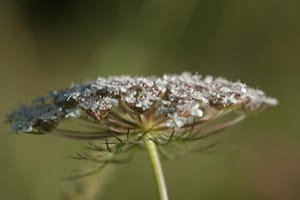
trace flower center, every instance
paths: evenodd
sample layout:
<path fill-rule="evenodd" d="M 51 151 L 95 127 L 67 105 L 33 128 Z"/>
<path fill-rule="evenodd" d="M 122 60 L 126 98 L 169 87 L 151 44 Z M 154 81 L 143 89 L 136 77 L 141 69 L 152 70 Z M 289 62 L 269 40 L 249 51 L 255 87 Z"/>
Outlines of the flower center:
<path fill-rule="evenodd" d="M 145 132 L 149 132 L 154 127 L 155 123 L 151 118 L 148 118 L 143 115 L 141 115 L 141 122 L 142 120 L 141 126 L 140 128 L 143 133 Z"/>

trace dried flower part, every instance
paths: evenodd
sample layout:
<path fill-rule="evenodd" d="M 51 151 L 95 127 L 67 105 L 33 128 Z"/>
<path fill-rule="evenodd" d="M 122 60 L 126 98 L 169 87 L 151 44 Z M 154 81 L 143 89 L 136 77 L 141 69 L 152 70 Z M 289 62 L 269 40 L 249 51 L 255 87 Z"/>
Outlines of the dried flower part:
<path fill-rule="evenodd" d="M 266 97 L 263 91 L 251 88 L 240 82 L 233 82 L 220 78 L 214 78 L 211 76 L 202 77 L 201 75 L 188 73 L 183 73 L 179 75 L 165 75 L 162 77 L 141 77 L 119 76 L 104 78 L 100 77 L 95 81 L 88 82 L 83 84 L 74 84 L 68 89 L 50 92 L 48 96 L 34 100 L 32 106 L 21 106 L 19 110 L 9 115 L 8 120 L 12 125 L 12 129 L 16 132 L 37 133 L 44 133 L 55 132 L 67 137 L 83 139 L 95 139 L 118 138 L 130 134 L 136 142 L 142 139 L 143 133 L 151 131 L 156 131 L 151 137 L 158 141 L 168 141 L 171 135 L 178 138 L 184 138 L 186 134 L 186 128 L 190 130 L 187 138 L 195 135 L 191 130 L 204 125 L 214 120 L 228 115 L 234 113 L 236 117 L 222 125 L 209 128 L 223 128 L 233 124 L 234 120 L 238 121 L 243 118 L 244 114 L 248 112 L 259 110 L 268 106 L 275 106 L 277 103 L 277 99 Z M 88 133 L 69 130 L 63 130 L 58 128 L 60 122 L 71 118 L 92 122 L 94 124 L 99 125 L 96 131 Z"/>

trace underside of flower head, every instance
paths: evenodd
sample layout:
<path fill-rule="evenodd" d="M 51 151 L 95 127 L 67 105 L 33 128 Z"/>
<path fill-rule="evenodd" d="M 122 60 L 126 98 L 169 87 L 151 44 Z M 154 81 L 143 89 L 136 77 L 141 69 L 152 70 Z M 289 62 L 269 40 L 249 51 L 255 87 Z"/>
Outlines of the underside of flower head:
<path fill-rule="evenodd" d="M 197 74 L 183 73 L 179 75 L 165 75 L 161 77 L 140 77 L 118 76 L 106 78 L 100 77 L 96 80 L 81 84 L 74 84 L 68 89 L 50 92 L 48 96 L 34 100 L 32 106 L 21 106 L 19 110 L 9 115 L 8 120 L 12 125 L 13 131 L 37 134 L 51 133 L 69 138 L 93 140 L 106 140 L 113 139 L 122 143 L 141 143 L 145 134 L 154 141 L 165 144 L 173 140 L 193 140 L 201 138 L 208 134 L 221 130 L 238 122 L 243 119 L 246 113 L 259 110 L 268 106 L 273 106 L 277 104 L 277 99 L 266 97 L 263 91 L 251 88 L 240 82 L 231 82 L 222 78 L 214 78 L 210 76 L 203 77 Z M 69 120 L 81 121 L 93 126 L 93 131 L 80 131 L 72 129 L 61 128 L 61 122 Z M 221 118 L 222 122 L 214 123 Z"/>

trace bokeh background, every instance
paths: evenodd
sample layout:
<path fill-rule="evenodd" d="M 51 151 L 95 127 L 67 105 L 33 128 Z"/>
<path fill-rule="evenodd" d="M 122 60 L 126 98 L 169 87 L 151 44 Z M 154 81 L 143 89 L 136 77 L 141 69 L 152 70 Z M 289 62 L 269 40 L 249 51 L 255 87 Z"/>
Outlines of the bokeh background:
<path fill-rule="evenodd" d="M 190 0 L 129 0 L 125 1 L 61 0 L 3 0 L 0 4 L 0 121 L 4 121 L 7 114 L 17 108 L 20 103 L 29 103 L 32 98 L 47 94 L 47 91 L 68 87 L 71 82 L 80 82 L 102 76 L 125 74 L 134 75 L 160 75 L 166 73 L 179 73 L 186 71 L 222 76 L 231 80 L 241 80 L 251 86 L 263 89 L 270 95 L 279 98 L 280 105 L 253 116 L 236 126 L 224 131 L 220 145 L 216 151 L 208 153 L 188 154 L 176 160 L 167 161 L 163 163 L 171 200 L 225 199 L 292 200 L 300 199 L 300 130 L 299 126 L 300 100 L 300 54 L 300 0 L 273 1 L 255 0 L 216 0 L 212 1 Z M 72 189 L 72 184 L 62 182 L 60 178 L 77 165 L 67 157 L 80 150 L 85 143 L 49 136 L 15 135 L 10 133 L 10 125 L 2 123 L 0 127 L 0 199 L 11 200 L 25 199 L 32 200 L 48 200 L 61 199 L 64 184 Z M 119 199 L 156 199 L 155 188 L 149 164 L 144 154 L 140 153 L 131 162 L 104 170 L 89 184 L 81 192 L 93 193 L 93 189 L 99 187 L 100 192 L 94 199 L 114 200 Z M 80 199 L 79 193 L 72 199 Z"/>

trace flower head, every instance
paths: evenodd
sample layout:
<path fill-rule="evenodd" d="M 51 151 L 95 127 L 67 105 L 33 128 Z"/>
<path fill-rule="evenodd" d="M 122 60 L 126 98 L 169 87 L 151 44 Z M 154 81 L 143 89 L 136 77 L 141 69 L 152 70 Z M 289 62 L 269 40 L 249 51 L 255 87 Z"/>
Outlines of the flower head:
<path fill-rule="evenodd" d="M 145 148 L 145 144 L 153 141 L 157 144 L 162 155 L 169 157 L 168 152 L 162 149 L 162 145 L 171 144 L 177 145 L 178 142 L 200 140 L 220 131 L 241 121 L 247 113 L 263 109 L 269 106 L 277 106 L 277 99 L 266 97 L 263 91 L 251 88 L 240 82 L 232 82 L 224 79 L 188 73 L 183 73 L 179 75 L 165 75 L 161 77 L 141 77 L 119 76 L 104 78 L 100 77 L 96 80 L 80 84 L 73 84 L 70 88 L 51 92 L 45 97 L 34 99 L 31 106 L 22 106 L 8 116 L 7 121 L 11 123 L 13 131 L 17 133 L 21 132 L 33 134 L 45 134 L 49 133 L 69 138 L 95 141 L 88 145 L 89 153 L 77 153 L 76 159 L 92 161 L 98 165 L 94 170 L 74 175 L 75 178 L 91 174 L 97 171 L 109 163 L 118 163 L 124 160 L 123 153 L 139 147 Z M 75 128 L 79 126 L 63 126 L 63 122 L 74 121 L 81 125 L 84 121 L 84 126 L 89 126 L 89 131 Z M 213 142 L 203 147 L 203 149 L 212 146 Z"/>
<path fill-rule="evenodd" d="M 106 139 L 113 138 L 123 142 L 130 136 L 132 142 L 140 142 L 146 131 L 151 138 L 159 143 L 170 142 L 170 139 L 194 139 L 207 133 L 216 131 L 232 125 L 244 118 L 246 113 L 259 110 L 268 106 L 273 106 L 277 104 L 277 99 L 266 97 L 263 91 L 251 88 L 240 82 L 233 82 L 220 78 L 214 78 L 210 76 L 203 77 L 197 74 L 183 73 L 179 75 L 165 75 L 161 77 L 141 77 L 119 76 L 104 78 L 100 77 L 96 80 L 81 84 L 73 84 L 70 88 L 51 92 L 45 97 L 34 100 L 32 106 L 21 106 L 19 110 L 9 115 L 8 120 L 12 125 L 12 129 L 16 132 L 20 132 L 40 134 L 53 133 L 66 137 L 82 139 Z M 93 123 L 96 131 L 88 132 L 62 129 L 58 126 L 62 122 L 71 118 Z M 233 117 L 220 124 L 203 128 L 211 122 L 233 115 Z"/>

